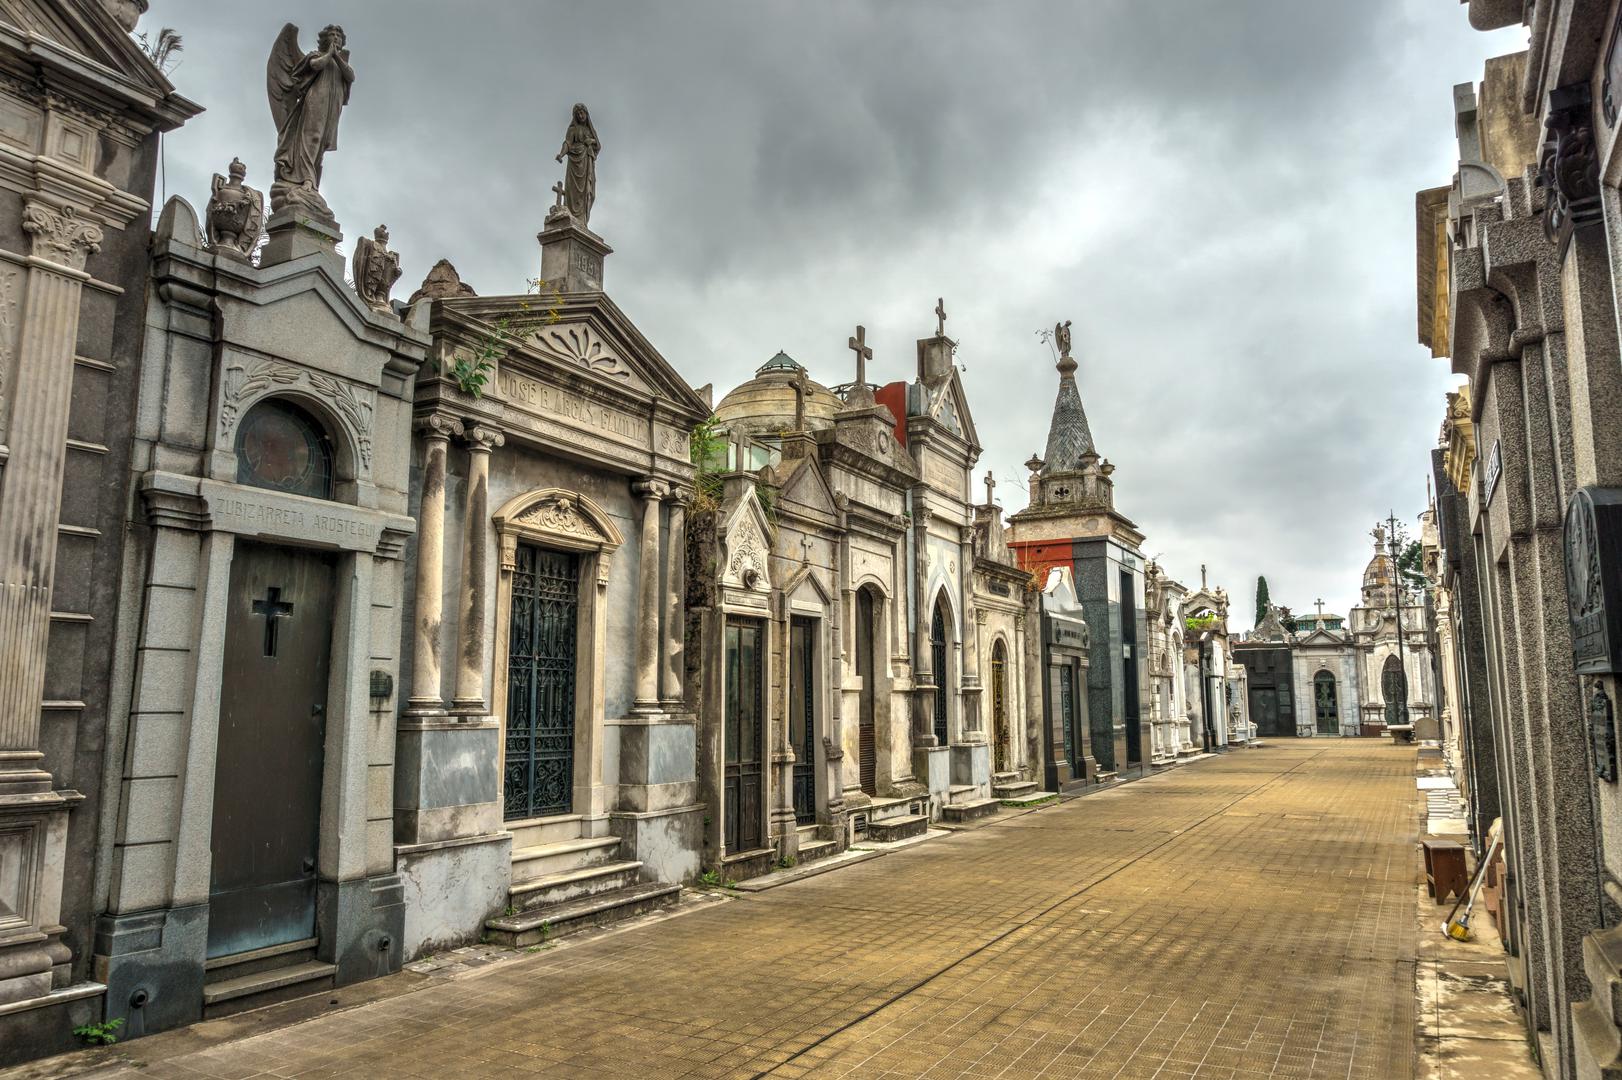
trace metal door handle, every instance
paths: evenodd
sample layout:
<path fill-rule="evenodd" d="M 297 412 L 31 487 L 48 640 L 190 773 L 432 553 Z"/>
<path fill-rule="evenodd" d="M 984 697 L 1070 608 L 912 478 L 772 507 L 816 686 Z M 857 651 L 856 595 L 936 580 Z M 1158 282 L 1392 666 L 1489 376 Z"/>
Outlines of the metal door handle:
<path fill-rule="evenodd" d="M 314 872 L 316 863 L 314 857 L 307 857 L 303 859 L 301 866 L 303 874 L 309 874 Z"/>

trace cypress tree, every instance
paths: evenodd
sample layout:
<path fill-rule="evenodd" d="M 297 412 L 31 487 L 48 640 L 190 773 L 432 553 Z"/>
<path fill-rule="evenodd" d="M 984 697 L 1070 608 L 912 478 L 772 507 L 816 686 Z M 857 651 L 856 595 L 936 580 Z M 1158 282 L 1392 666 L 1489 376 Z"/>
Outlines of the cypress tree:
<path fill-rule="evenodd" d="M 1264 576 L 1258 576 L 1256 590 L 1256 605 L 1255 624 L 1259 625 L 1265 617 L 1269 602 L 1269 593 L 1267 581 Z"/>

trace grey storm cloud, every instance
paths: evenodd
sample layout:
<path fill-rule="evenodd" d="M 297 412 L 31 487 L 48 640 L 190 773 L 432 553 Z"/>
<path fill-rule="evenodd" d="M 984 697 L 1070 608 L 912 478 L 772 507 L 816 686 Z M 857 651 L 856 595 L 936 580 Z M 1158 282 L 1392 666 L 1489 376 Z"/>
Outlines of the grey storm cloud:
<path fill-rule="evenodd" d="M 185 39 L 173 81 L 208 110 L 166 139 L 164 190 L 202 203 L 212 174 L 239 155 L 256 187 L 268 188 L 274 133 L 264 95 L 264 60 L 283 21 L 299 24 L 307 45 L 327 22 L 345 26 L 358 77 L 322 187 L 351 239 L 386 221 L 405 265 L 402 296 L 443 256 L 481 293 L 519 292 L 539 268 L 536 244 L 571 103 L 586 101 L 603 142 L 593 226 L 617 249 L 605 267 L 608 290 L 685 377 L 723 393 L 781 348 L 832 384 L 854 374 L 844 340 L 865 323 L 878 379 L 908 378 L 937 297 L 944 295 L 988 469 L 1008 510 L 1023 506 L 1024 460 L 1043 445 L 1057 378 L 1037 329 L 1073 318 L 1082 391 L 1100 450 L 1116 464 L 1117 500 L 1172 575 L 1197 584 L 1200 564 L 1233 593 L 1242 625 L 1256 574 L 1267 574 L 1274 598 L 1304 612 L 1319 595 L 1340 612 L 1354 601 L 1374 519 L 1392 509 L 1410 521 L 1424 505 L 1426 472 L 1451 376 L 1414 343 L 1413 191 L 1448 182 L 1453 169 L 1451 85 L 1480 78 L 1483 59 L 1525 47 L 1518 30 L 1478 35 L 1448 0 L 1232 0 L 751 2 L 428 2 L 155 0 L 140 29 L 175 28 Z"/>

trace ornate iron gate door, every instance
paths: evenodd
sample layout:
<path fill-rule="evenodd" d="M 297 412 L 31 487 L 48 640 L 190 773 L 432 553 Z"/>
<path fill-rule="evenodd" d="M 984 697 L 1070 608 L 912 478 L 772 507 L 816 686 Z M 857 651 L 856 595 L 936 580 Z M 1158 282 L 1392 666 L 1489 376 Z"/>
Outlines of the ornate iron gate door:
<path fill-rule="evenodd" d="M 815 696 L 814 690 L 815 654 L 814 643 L 815 623 L 808 619 L 796 617 L 791 620 L 789 728 L 791 745 L 795 754 L 793 773 L 793 803 L 798 824 L 810 824 L 816 821 Z"/>
<path fill-rule="evenodd" d="M 214 792 L 207 954 L 210 959 L 315 937 L 317 867 L 324 760 L 325 717 L 332 624 L 333 567 L 328 555 L 238 542 L 232 562 L 223 652 L 225 679 L 221 695 Z"/>
<path fill-rule="evenodd" d="M 948 701 L 947 678 L 947 649 L 944 618 L 941 607 L 936 605 L 931 626 L 932 659 L 935 684 L 933 729 L 939 746 L 948 746 L 949 727 L 947 713 Z"/>
<path fill-rule="evenodd" d="M 1336 681 L 1333 676 L 1327 672 L 1319 672 L 1314 681 L 1316 733 L 1323 735 L 1340 735 Z"/>
<path fill-rule="evenodd" d="M 1405 671 L 1395 654 L 1387 656 L 1382 673 L 1382 693 L 1384 700 L 1385 724 L 1390 725 L 1407 723 L 1408 715 L 1407 701 L 1408 695 L 1408 687 Z"/>
<path fill-rule="evenodd" d="M 1063 737 L 1063 745 L 1065 760 L 1070 764 L 1072 775 L 1080 775 L 1082 771 L 1077 765 L 1075 731 L 1075 706 L 1074 699 L 1073 670 L 1071 663 L 1066 662 L 1058 668 L 1059 682 L 1059 708 Z"/>
<path fill-rule="evenodd" d="M 570 813 L 572 808 L 574 761 L 576 638 L 579 586 L 578 556 L 520 543 L 513 574 L 509 651 L 509 680 L 505 743 L 504 816 L 508 820 Z"/>
<path fill-rule="evenodd" d="M 866 587 L 857 593 L 857 625 L 856 629 L 857 673 L 862 682 L 859 701 L 858 748 L 860 790 L 869 795 L 876 795 L 876 742 L 875 713 L 876 701 L 875 646 L 878 636 L 875 620 L 876 614 L 871 592 Z"/>
<path fill-rule="evenodd" d="M 1010 759 L 1008 743 L 1009 739 L 1006 700 L 1006 651 L 1003 643 L 1000 639 L 994 646 L 991 662 L 992 686 L 992 704 L 995 739 L 994 752 L 995 768 L 997 772 L 1008 772 Z"/>
<path fill-rule="evenodd" d="M 726 625 L 726 682 L 723 797 L 723 841 L 729 855 L 762 847 L 762 763 L 761 759 L 762 633 L 759 624 L 730 622 Z"/>

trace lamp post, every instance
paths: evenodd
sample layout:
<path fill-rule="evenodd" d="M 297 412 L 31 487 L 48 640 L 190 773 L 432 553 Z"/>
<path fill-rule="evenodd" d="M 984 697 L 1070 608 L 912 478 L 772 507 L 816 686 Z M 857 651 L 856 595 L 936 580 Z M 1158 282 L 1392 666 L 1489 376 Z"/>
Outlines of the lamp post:
<path fill-rule="evenodd" d="M 1401 676 L 1401 698 L 1396 714 L 1398 724 L 1408 724 L 1408 682 L 1406 673 L 1402 611 L 1404 590 L 1398 561 L 1399 545 L 1397 530 L 1398 522 L 1392 510 L 1389 514 L 1387 523 L 1389 527 L 1387 543 L 1392 563 L 1399 669 Z"/>

